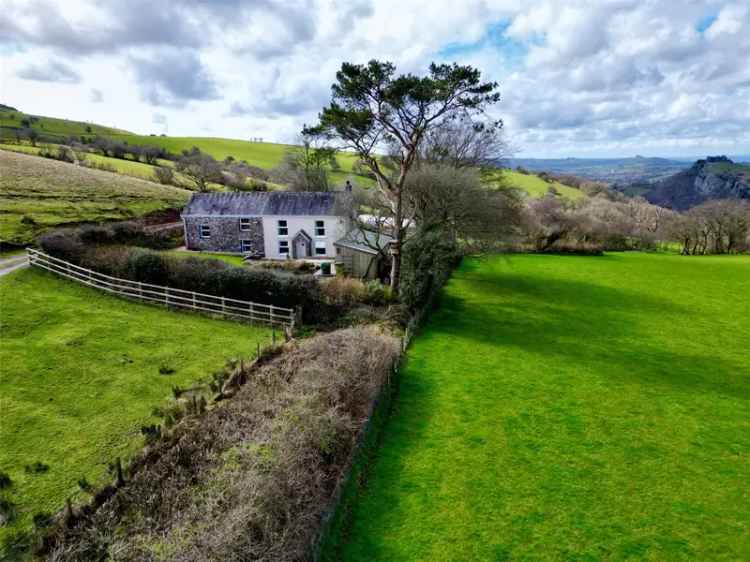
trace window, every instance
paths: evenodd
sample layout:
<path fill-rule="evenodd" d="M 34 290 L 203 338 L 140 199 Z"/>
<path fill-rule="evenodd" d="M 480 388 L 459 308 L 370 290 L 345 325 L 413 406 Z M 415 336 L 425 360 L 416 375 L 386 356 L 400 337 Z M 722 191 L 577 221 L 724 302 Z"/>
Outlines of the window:
<path fill-rule="evenodd" d="M 250 231 L 251 229 L 251 219 L 249 218 L 240 218 L 239 223 L 240 232 L 241 231 Z"/>
<path fill-rule="evenodd" d="M 278 220 L 278 235 L 281 236 L 288 236 L 288 228 L 287 221 L 285 220 Z"/>
<path fill-rule="evenodd" d="M 289 242 L 286 240 L 280 240 L 279 243 L 279 254 L 285 255 L 289 256 Z"/>
<path fill-rule="evenodd" d="M 316 241 L 315 244 L 315 254 L 318 255 L 326 255 L 326 245 L 325 241 Z"/>
<path fill-rule="evenodd" d="M 243 253 L 252 251 L 251 241 L 247 240 L 241 240 L 241 250 Z"/>
<path fill-rule="evenodd" d="M 315 235 L 318 237 L 323 237 L 326 235 L 325 232 L 325 224 L 323 220 L 317 220 L 319 221 L 315 221 Z"/>
<path fill-rule="evenodd" d="M 211 234 L 210 225 L 204 224 L 200 226 L 200 237 L 203 238 L 210 238 Z"/>

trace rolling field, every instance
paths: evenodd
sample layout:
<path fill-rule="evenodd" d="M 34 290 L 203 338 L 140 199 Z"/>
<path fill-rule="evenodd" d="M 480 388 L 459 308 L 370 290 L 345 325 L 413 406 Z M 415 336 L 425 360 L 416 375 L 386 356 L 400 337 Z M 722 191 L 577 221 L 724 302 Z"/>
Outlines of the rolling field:
<path fill-rule="evenodd" d="M 750 355 L 746 349 L 750 324 L 750 257 L 685 257 L 631 253 L 589 257 L 522 255 L 466 260 L 445 288 L 442 304 L 410 348 L 397 399 L 363 496 L 355 507 L 353 524 L 339 553 L 347 561 L 652 560 L 750 560 Z"/>
<path fill-rule="evenodd" d="M 512 170 L 504 170 L 496 172 L 496 177 L 507 186 L 516 188 L 526 192 L 529 196 L 538 198 L 543 197 L 548 193 L 550 186 L 554 187 L 562 197 L 572 200 L 576 200 L 585 197 L 585 194 L 579 189 L 562 184 L 556 181 L 549 183 L 538 176 L 533 174 L 525 174 Z"/>
<path fill-rule="evenodd" d="M 0 150 L 0 241 L 12 244 L 29 244 L 38 234 L 51 227 L 86 221 L 121 220 L 137 217 L 156 211 L 171 208 L 181 208 L 189 198 L 190 191 L 158 184 L 103 171 L 90 169 L 44 158 Z"/>
<path fill-rule="evenodd" d="M 222 367 L 228 358 L 251 356 L 259 342 L 267 343 L 271 330 L 128 302 L 35 269 L 26 269 L 0 278 L 1 329 L 0 348 L 0 469 L 10 475 L 13 485 L 0 494 L 17 505 L 18 518 L 10 526 L 0 527 L 0 544 L 15 532 L 29 527 L 33 514 L 57 511 L 68 497 L 84 498 L 77 483 L 81 477 L 94 484 L 107 478 L 107 464 L 119 456 L 125 458 L 141 445 L 140 425 L 159 422 L 151 413 L 154 407 L 168 404 L 173 386 L 189 387 Z M 37 462 L 49 465 L 47 472 L 31 473 L 24 468 Z M 161 367 L 174 372 L 162 375 Z"/>
<path fill-rule="evenodd" d="M 70 136 L 111 135 L 128 134 L 128 131 L 95 124 L 42 116 L 31 116 L 18 111 L 6 109 L 0 109 L 0 128 L 5 129 L 5 135 L 12 135 L 12 129 L 20 128 L 22 119 L 26 118 L 31 120 L 31 128 L 36 130 L 41 134 L 56 136 L 63 138 Z"/>

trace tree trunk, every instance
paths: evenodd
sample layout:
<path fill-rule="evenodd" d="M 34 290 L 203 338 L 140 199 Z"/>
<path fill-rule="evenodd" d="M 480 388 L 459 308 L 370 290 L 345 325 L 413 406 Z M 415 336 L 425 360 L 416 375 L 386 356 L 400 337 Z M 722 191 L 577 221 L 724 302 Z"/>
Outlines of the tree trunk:
<path fill-rule="evenodd" d="M 395 295 L 398 294 L 400 284 L 401 264 L 401 252 L 403 213 L 402 202 L 402 191 L 399 190 L 396 197 L 393 228 L 394 240 L 391 245 L 391 253 L 392 259 L 390 285 Z"/>

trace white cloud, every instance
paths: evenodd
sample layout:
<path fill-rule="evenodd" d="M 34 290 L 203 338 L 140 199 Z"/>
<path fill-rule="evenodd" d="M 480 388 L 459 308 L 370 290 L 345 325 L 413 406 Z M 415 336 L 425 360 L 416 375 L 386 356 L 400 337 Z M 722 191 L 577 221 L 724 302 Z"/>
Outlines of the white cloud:
<path fill-rule="evenodd" d="M 746 3 L 711 0 L 604 0 L 594 3 L 581 0 L 466 0 L 459 9 L 450 0 L 294 0 L 220 1 L 185 0 L 179 9 L 170 3 L 69 0 L 62 11 L 52 0 L 25 2 L 6 0 L 0 19 L 0 49 L 4 66 L 3 101 L 29 112 L 93 121 L 146 133 L 161 133 L 168 118 L 170 135 L 202 134 L 283 141 L 294 140 L 303 123 L 313 123 L 342 61 L 365 62 L 372 58 L 391 60 L 404 72 L 423 72 L 433 59 L 477 65 L 488 79 L 499 81 L 503 100 L 492 112 L 505 120 L 512 143 L 531 155 L 635 154 L 717 150 L 750 153 L 750 67 L 744 59 L 750 50 L 750 11 Z M 67 84 L 22 80 L 23 69 L 40 68 L 53 59 L 75 74 L 57 74 Z M 701 31 L 697 26 L 709 16 L 711 24 Z"/>

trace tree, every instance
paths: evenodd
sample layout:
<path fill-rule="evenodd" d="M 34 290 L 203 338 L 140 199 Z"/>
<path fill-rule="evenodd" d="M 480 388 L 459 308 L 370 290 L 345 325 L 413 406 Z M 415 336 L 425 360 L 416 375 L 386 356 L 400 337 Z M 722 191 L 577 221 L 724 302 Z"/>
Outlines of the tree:
<path fill-rule="evenodd" d="M 469 66 L 431 64 L 427 76 L 420 77 L 410 74 L 396 75 L 396 68 L 392 63 L 373 60 L 365 65 L 344 63 L 336 76 L 336 82 L 332 86 L 332 100 L 328 107 L 323 108 L 316 126 L 303 129 L 304 134 L 336 139 L 346 148 L 355 151 L 362 163 L 375 174 L 378 188 L 390 203 L 393 217 L 392 233 L 394 240 L 391 246 L 392 260 L 391 283 L 394 293 L 398 291 L 401 267 L 401 247 L 405 229 L 404 224 L 403 192 L 407 177 L 418 156 L 420 148 L 430 130 L 452 119 L 480 114 L 490 105 L 498 101 L 497 84 L 493 82 L 480 82 L 481 72 Z M 395 166 L 392 170 L 382 165 L 377 151 L 381 151 L 388 146 Z"/>
<path fill-rule="evenodd" d="M 428 131 L 419 153 L 420 160 L 431 163 L 443 164 L 456 168 L 496 168 L 498 163 L 510 156 L 511 150 L 502 133 L 503 121 L 486 120 L 478 121 L 460 115 L 459 118 L 446 120 L 438 126 Z"/>
<path fill-rule="evenodd" d="M 218 182 L 222 180 L 222 173 L 221 167 L 217 161 L 209 155 L 202 152 L 196 146 L 189 150 L 185 150 L 180 158 L 176 161 L 176 169 L 188 178 L 195 183 L 197 190 L 203 192 L 208 191 L 208 182 Z"/>
<path fill-rule="evenodd" d="M 39 135 L 38 131 L 32 128 L 25 128 L 23 131 L 23 136 L 28 139 L 31 145 L 35 147 L 40 135 Z"/>
<path fill-rule="evenodd" d="M 283 161 L 272 173 L 280 183 L 287 184 L 292 190 L 299 191 L 325 192 L 330 190 L 328 178 L 328 171 L 338 168 L 335 149 L 324 144 L 317 144 L 314 138 L 304 135 L 300 144 L 286 151 Z"/>
<path fill-rule="evenodd" d="M 517 191 L 509 189 L 490 189 L 482 184 L 479 171 L 475 168 L 462 167 L 458 168 L 444 164 L 423 164 L 411 172 L 405 184 L 406 207 L 421 231 L 440 230 L 446 238 L 480 249 L 496 245 L 499 240 L 515 231 L 520 224 L 523 202 Z"/>
<path fill-rule="evenodd" d="M 154 169 L 154 177 L 158 183 L 166 185 L 174 185 L 174 172 L 172 168 L 168 166 L 156 166 Z"/>

